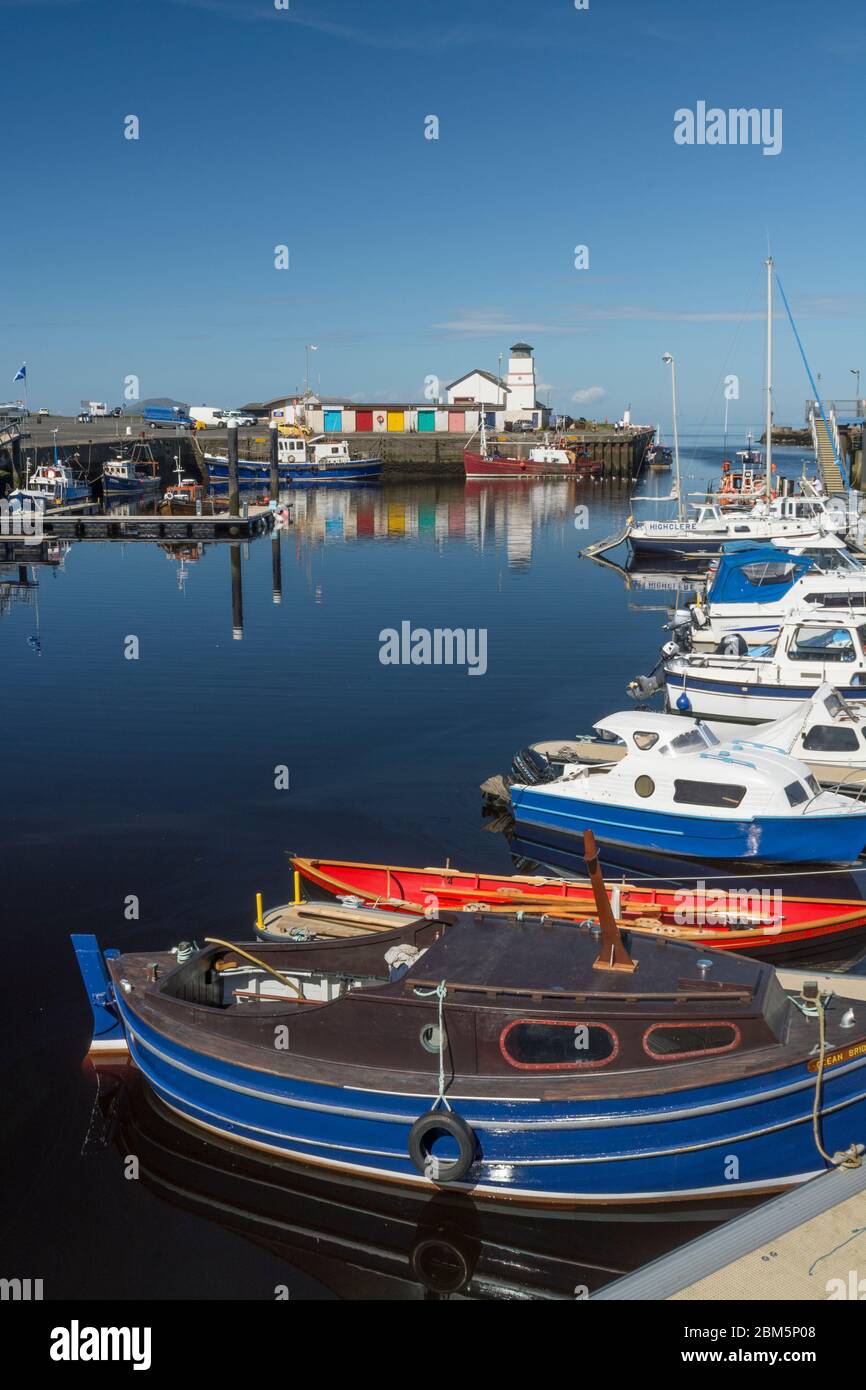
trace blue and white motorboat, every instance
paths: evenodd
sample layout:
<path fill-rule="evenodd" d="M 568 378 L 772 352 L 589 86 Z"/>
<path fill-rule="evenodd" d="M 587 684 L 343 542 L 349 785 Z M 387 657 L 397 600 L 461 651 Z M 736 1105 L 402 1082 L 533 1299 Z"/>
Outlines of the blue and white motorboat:
<path fill-rule="evenodd" d="M 840 990 L 829 997 L 804 984 L 786 991 L 770 965 L 619 928 L 605 891 L 593 845 L 587 852 L 598 920 L 577 923 L 476 913 L 396 923 L 393 931 L 345 939 L 279 943 L 206 940 L 203 949 L 103 954 L 93 936 L 72 937 L 94 1017 L 93 1053 L 126 1052 L 162 1104 L 196 1126 L 267 1153 L 361 1177 L 406 1184 L 422 1191 L 470 1193 L 474 1200 L 602 1206 L 708 1197 L 727 1199 L 788 1187 L 857 1159 L 866 1129 L 866 1008 Z"/>
<path fill-rule="evenodd" d="M 818 572 L 811 556 L 786 552 L 774 546 L 756 546 L 731 553 L 725 552 L 710 573 L 705 599 L 692 604 L 675 627 L 676 640 L 687 650 L 714 651 L 728 634 L 741 634 L 747 646 L 764 645 L 777 635 L 785 618 L 797 611 L 828 609 L 863 609 L 866 605 L 866 570 L 856 564 L 828 575 Z"/>
<path fill-rule="evenodd" d="M 608 761 L 566 765 L 558 778 L 533 785 L 515 783 L 509 790 L 518 836 L 555 849 L 581 840 L 590 829 L 601 846 L 637 853 L 636 865 L 649 853 L 662 859 L 722 862 L 737 860 L 777 864 L 852 864 L 866 847 L 866 805 L 822 789 L 807 764 L 768 746 L 725 744 L 701 721 L 685 729 L 679 715 L 626 711 L 607 717 L 595 727 L 626 746 Z"/>
<path fill-rule="evenodd" d="M 158 465 L 149 444 L 135 444 L 130 455 L 125 455 L 122 450 L 103 464 L 103 488 L 105 497 L 138 496 L 157 495 L 160 488 Z"/>
<path fill-rule="evenodd" d="M 836 688 L 844 700 L 857 702 L 866 699 L 866 612 L 852 607 L 836 609 L 807 608 L 784 617 L 776 637 L 763 646 L 749 647 L 745 639 L 734 632 L 723 639 L 730 651 L 696 652 L 666 657 L 662 675 L 668 706 L 702 718 L 757 724 L 782 719 L 826 682 Z M 638 677 L 633 691 L 642 699 L 650 693 L 649 683 Z"/>
<path fill-rule="evenodd" d="M 845 509 L 834 504 L 834 500 L 811 497 L 778 497 L 769 503 L 759 502 L 747 513 L 727 512 L 718 504 L 697 505 L 695 519 L 680 517 L 669 520 L 653 520 L 637 523 L 630 519 L 625 535 L 633 552 L 637 554 L 682 559 L 698 557 L 716 557 L 729 543 L 741 541 L 764 544 L 773 541 L 808 541 L 829 532 L 836 533 L 847 528 L 848 522 Z"/>
<path fill-rule="evenodd" d="M 41 464 L 30 474 L 24 487 L 12 490 L 7 499 L 13 509 L 21 506 L 42 509 L 68 505 L 90 499 L 90 484 L 77 478 L 69 464 L 56 458 L 51 464 Z"/>
<path fill-rule="evenodd" d="M 351 457 L 347 441 L 330 441 L 324 435 L 308 440 L 302 436 L 281 436 L 278 440 L 278 475 L 281 488 L 311 485 L 369 483 L 380 479 L 383 461 L 378 458 Z M 270 483 L 270 463 L 266 461 L 238 459 L 239 486 L 268 492 Z M 211 481 L 216 488 L 225 488 L 228 482 L 228 458 L 206 453 L 205 460 Z"/>

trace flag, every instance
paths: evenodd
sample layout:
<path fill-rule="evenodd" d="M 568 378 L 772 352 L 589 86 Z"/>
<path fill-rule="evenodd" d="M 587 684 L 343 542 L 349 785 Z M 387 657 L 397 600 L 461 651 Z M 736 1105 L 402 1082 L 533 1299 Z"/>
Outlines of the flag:
<path fill-rule="evenodd" d="M 16 382 L 26 378 L 26 363 L 21 365 L 21 367 L 14 377 L 12 382 Z"/>

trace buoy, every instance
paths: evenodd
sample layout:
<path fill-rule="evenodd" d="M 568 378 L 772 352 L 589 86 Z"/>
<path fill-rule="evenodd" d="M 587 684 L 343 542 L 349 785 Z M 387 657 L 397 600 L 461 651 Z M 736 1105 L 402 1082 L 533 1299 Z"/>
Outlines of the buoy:
<path fill-rule="evenodd" d="M 677 709 L 683 712 L 687 711 L 691 708 L 690 701 L 686 693 L 684 692 L 678 696 L 676 703 Z"/>

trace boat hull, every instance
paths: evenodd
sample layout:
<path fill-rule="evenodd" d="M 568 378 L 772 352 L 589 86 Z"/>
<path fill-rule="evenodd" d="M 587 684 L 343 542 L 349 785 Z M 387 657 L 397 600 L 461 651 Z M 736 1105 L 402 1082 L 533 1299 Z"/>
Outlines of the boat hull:
<path fill-rule="evenodd" d="M 486 457 L 480 454 L 464 451 L 464 469 L 467 478 L 476 479 L 562 477 L 575 477 L 584 472 L 588 473 L 592 471 L 591 466 L 584 469 L 579 468 L 577 463 L 570 461 L 566 463 L 546 462 L 515 457 L 493 456 Z"/>
<path fill-rule="evenodd" d="M 380 477 L 383 465 L 381 459 L 371 458 L 354 460 L 331 467 L 323 468 L 302 464 L 280 464 L 278 471 L 280 488 L 343 483 L 373 482 Z M 252 461 L 238 461 L 238 478 L 240 487 L 258 487 L 267 493 L 270 485 L 270 464 Z M 210 480 L 218 487 L 226 487 L 228 482 L 228 462 L 208 455 L 206 459 Z"/>
<path fill-rule="evenodd" d="M 807 686 L 779 685 L 736 679 L 724 679 L 719 675 L 703 676 L 690 672 L 665 670 L 665 681 L 668 703 L 672 709 L 677 708 L 677 702 L 684 694 L 688 701 L 688 713 L 696 717 L 751 723 L 773 722 L 793 713 L 814 695 L 821 680 Z M 848 686 L 838 684 L 834 687 L 845 700 L 856 702 L 866 700 L 866 685 Z"/>
<path fill-rule="evenodd" d="M 477 1099 L 449 1092 L 449 1103 L 477 1135 L 478 1156 L 464 1183 L 448 1183 L 449 1190 L 470 1190 L 484 1196 L 556 1204 L 655 1202 L 776 1190 L 808 1179 L 827 1169 L 814 1146 L 811 1115 L 815 1078 L 803 1063 L 735 1081 L 651 1096 L 583 1101 Z M 183 1045 L 145 1023 L 131 1011 L 127 999 L 117 1001 L 131 1057 L 162 1102 L 194 1123 L 245 1143 L 301 1161 L 436 1190 L 436 1184 L 417 1172 L 409 1157 L 409 1130 L 435 1102 L 435 1081 L 427 1095 L 323 1084 L 237 1065 Z M 831 1067 L 824 1077 L 823 1140 L 830 1152 L 846 1147 L 866 1129 L 866 1043 L 858 1057 Z M 729 1178 L 731 1145 L 738 1156 L 738 1179 Z"/>
<path fill-rule="evenodd" d="M 599 843 L 650 852 L 672 859 L 694 859 L 711 862 L 741 860 L 765 864 L 849 864 L 855 862 L 866 845 L 866 809 L 841 816 L 758 817 L 740 820 L 661 813 L 638 807 L 618 807 L 570 796 L 553 795 L 543 787 L 515 786 L 510 790 L 516 826 L 532 826 L 536 832 L 549 830 L 581 840 L 590 829 Z"/>

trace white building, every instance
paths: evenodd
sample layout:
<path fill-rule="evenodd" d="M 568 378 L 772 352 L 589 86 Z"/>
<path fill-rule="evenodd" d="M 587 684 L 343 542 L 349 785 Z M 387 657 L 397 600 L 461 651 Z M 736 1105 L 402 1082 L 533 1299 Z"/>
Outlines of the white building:
<path fill-rule="evenodd" d="M 503 422 L 511 423 L 519 419 L 532 419 L 538 426 L 547 426 L 549 410 L 537 400 L 535 366 L 532 347 L 522 341 L 511 346 L 507 374 L 504 381 L 481 369 L 474 369 L 447 386 L 447 400 L 449 405 L 474 404 L 488 407 L 502 414 Z"/>

